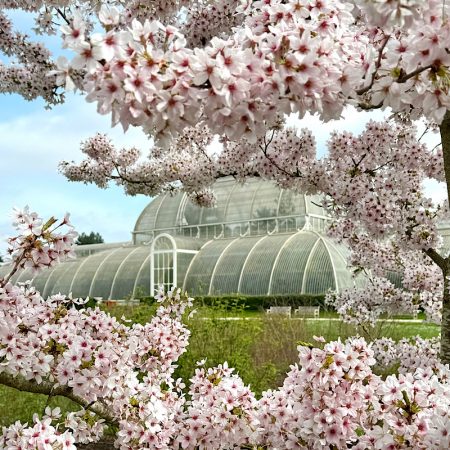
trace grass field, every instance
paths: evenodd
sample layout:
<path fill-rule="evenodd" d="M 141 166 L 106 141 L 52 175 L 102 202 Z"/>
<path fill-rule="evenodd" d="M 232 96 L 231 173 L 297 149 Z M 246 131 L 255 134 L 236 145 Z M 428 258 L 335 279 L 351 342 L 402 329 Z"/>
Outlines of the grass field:
<path fill-rule="evenodd" d="M 280 317 L 269 318 L 262 312 L 241 309 L 230 311 L 219 308 L 203 308 L 187 322 L 192 334 L 188 350 L 180 359 L 175 375 L 187 381 L 193 375 L 196 362 L 206 357 L 208 366 L 213 366 L 226 361 L 235 368 L 242 378 L 258 394 L 267 389 L 276 387 L 281 383 L 290 364 L 297 360 L 297 342 L 310 342 L 314 334 L 324 336 L 326 340 L 344 339 L 357 334 L 363 335 L 370 340 L 383 336 L 391 337 L 396 340 L 417 335 L 427 338 L 439 335 L 439 327 L 432 324 L 403 322 L 381 322 L 373 329 L 362 330 L 336 320 L 336 313 L 328 313 L 329 320 L 292 320 Z M 47 404 L 60 407 L 65 410 L 77 409 L 76 405 L 63 398 L 53 398 L 49 399 L 45 396 L 20 392 L 0 385 L 0 426 L 9 424 L 17 420 L 30 421 L 34 412 L 41 413 Z M 118 317 L 124 316 L 136 322 L 146 323 L 154 312 L 154 307 L 144 306 L 133 307 L 116 307 L 109 311 Z M 243 320 L 222 320 L 225 318 L 237 318 Z"/>

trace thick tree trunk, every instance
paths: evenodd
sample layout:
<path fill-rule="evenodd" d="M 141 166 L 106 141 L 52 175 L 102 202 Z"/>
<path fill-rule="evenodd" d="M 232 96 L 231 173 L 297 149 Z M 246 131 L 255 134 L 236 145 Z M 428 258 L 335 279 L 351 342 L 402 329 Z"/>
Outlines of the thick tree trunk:
<path fill-rule="evenodd" d="M 443 305 L 442 312 L 441 337 L 441 362 L 445 364 L 450 364 L 450 281 L 448 278 L 450 275 L 450 262 L 449 258 L 446 258 L 442 268 L 444 279 Z M 450 111 L 447 111 L 440 127 L 441 142 L 443 151 L 445 178 L 447 187 L 447 197 L 450 204 Z"/>
<path fill-rule="evenodd" d="M 447 268 L 443 271 L 444 279 L 443 307 L 442 310 L 441 337 L 441 362 L 445 364 L 450 364 L 450 281 L 449 279 L 450 275 L 450 271 L 447 263 Z"/>

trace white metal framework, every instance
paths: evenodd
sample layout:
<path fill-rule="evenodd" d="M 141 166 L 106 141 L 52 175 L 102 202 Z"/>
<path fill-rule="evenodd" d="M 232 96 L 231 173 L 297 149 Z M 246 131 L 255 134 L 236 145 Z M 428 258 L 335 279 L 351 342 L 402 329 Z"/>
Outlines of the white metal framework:
<path fill-rule="evenodd" d="M 160 286 L 164 286 L 164 290 L 168 290 L 178 285 L 178 254 L 181 253 L 198 254 L 197 250 L 178 248 L 176 240 L 173 236 L 167 233 L 162 233 L 154 238 L 150 247 L 150 292 L 152 293 L 157 291 Z"/>
<path fill-rule="evenodd" d="M 156 292 L 160 286 L 164 286 L 164 290 L 168 290 L 177 284 L 177 263 L 176 265 L 177 247 L 174 238 L 168 234 L 164 233 L 157 236 L 153 241 L 150 248 L 150 255 L 151 253 L 150 276 L 151 281 L 150 288 L 150 292 Z"/>

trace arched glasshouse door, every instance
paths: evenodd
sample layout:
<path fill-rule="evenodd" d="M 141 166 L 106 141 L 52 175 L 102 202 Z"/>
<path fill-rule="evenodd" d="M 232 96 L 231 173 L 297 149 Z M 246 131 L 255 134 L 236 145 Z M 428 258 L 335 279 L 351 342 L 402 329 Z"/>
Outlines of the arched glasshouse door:
<path fill-rule="evenodd" d="M 169 290 L 172 286 L 176 285 L 177 275 L 177 266 L 176 262 L 177 248 L 174 238 L 168 234 L 161 234 L 155 238 L 151 245 L 151 292 L 155 292 L 162 284 L 165 290 Z"/>

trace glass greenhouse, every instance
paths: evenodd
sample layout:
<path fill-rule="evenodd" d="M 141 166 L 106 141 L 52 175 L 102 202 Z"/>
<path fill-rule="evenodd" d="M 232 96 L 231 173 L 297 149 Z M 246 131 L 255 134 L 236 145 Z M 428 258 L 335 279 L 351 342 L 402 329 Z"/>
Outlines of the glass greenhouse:
<path fill-rule="evenodd" d="M 132 232 L 132 241 L 127 243 L 85 245 L 77 248 L 78 259 L 60 264 L 35 276 L 32 282 L 44 297 L 57 293 L 70 294 L 76 297 L 100 297 L 104 299 L 121 299 L 138 295 L 150 295 L 159 284 L 167 288 L 176 285 L 188 291 L 190 295 L 219 295 L 237 293 L 253 295 L 302 294 L 321 294 L 330 289 L 339 291 L 355 283 L 346 263 L 347 250 L 325 236 L 324 231 L 329 219 L 316 198 L 281 189 L 270 182 L 252 179 L 244 185 L 236 183 L 231 177 L 216 181 L 214 188 L 217 200 L 215 208 L 202 208 L 191 203 L 186 194 L 157 196 L 141 213 Z M 15 282 L 33 279 L 30 270 L 16 276 Z M 0 267 L 0 275 L 7 270 Z"/>

